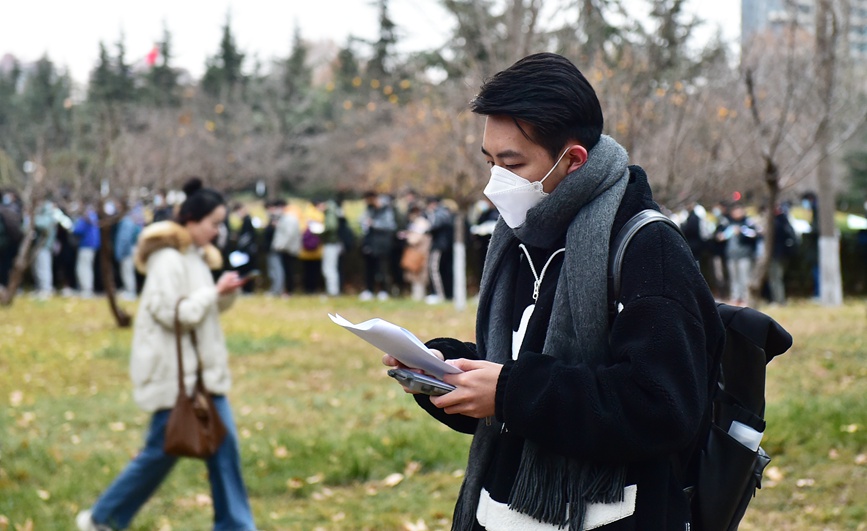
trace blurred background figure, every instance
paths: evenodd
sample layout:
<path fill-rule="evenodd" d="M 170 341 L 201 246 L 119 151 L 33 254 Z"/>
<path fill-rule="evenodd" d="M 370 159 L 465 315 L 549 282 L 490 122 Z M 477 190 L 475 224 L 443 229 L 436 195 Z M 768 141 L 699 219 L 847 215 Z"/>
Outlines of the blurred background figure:
<path fill-rule="evenodd" d="M 21 241 L 23 237 L 21 208 L 13 191 L 1 191 L 0 196 L 0 286 L 8 286 L 10 272 Z"/>
<path fill-rule="evenodd" d="M 283 284 L 279 289 L 272 286 L 272 293 L 276 295 L 284 295 L 293 293 L 295 289 L 295 273 L 297 258 L 301 250 L 301 231 L 299 218 L 296 212 L 287 208 L 287 201 L 279 199 L 274 202 L 273 211 L 275 218 L 274 232 L 270 250 L 279 256 L 283 269 Z"/>
<path fill-rule="evenodd" d="M 343 251 L 343 245 L 340 238 L 340 218 L 344 216 L 341 207 L 336 200 L 330 199 L 328 200 L 318 200 L 316 206 L 324 216 L 324 225 L 321 237 L 323 243 L 322 254 L 322 275 L 325 281 L 326 294 L 330 296 L 336 296 L 340 294 L 341 288 L 341 283 L 339 267 L 340 256 Z"/>
<path fill-rule="evenodd" d="M 40 298 L 49 298 L 54 294 L 53 279 L 53 264 L 58 224 L 63 226 L 67 230 L 72 230 L 73 223 L 55 204 L 52 200 L 47 199 L 42 201 L 36 210 L 33 221 L 36 232 L 35 255 L 33 266 L 33 274 L 36 285 L 36 295 Z"/>
<path fill-rule="evenodd" d="M 454 217 L 451 211 L 444 205 L 439 197 L 428 197 L 425 214 L 431 225 L 430 231 L 432 239 L 429 266 L 431 281 L 433 292 L 425 301 L 431 304 L 442 302 L 451 298 L 453 274 L 452 255 L 454 236 Z"/>
<path fill-rule="evenodd" d="M 480 275 L 484 268 L 484 264 L 489 244 L 496 224 L 500 217 L 498 211 L 486 196 L 476 204 L 476 217 L 475 221 L 470 228 L 470 232 L 473 238 L 476 254 L 478 273 Z"/>
<path fill-rule="evenodd" d="M 314 205 L 320 201 L 315 199 L 313 203 L 308 203 L 302 211 L 302 226 L 304 227 L 301 238 L 302 242 L 301 251 L 298 256 L 302 269 L 302 286 L 305 294 L 311 294 L 319 292 L 322 278 L 323 236 L 325 230 L 324 213 Z"/>
<path fill-rule="evenodd" d="M 135 205 L 121 218 L 115 230 L 114 247 L 115 259 L 118 263 L 122 288 L 120 297 L 133 301 L 137 296 L 137 285 L 134 258 L 135 247 L 140 233 L 144 225 L 144 217 L 141 205 Z"/>
<path fill-rule="evenodd" d="M 798 253 L 798 237 L 790 221 L 788 204 L 777 205 L 774 218 L 774 240 L 772 256 L 768 271 L 768 284 L 771 302 L 782 305 L 786 303 L 785 276 L 790 260 Z"/>
<path fill-rule="evenodd" d="M 406 230 L 401 232 L 402 239 L 405 243 L 401 264 L 405 278 L 410 284 L 411 298 L 416 301 L 420 301 L 424 299 L 427 292 L 429 277 L 428 265 L 431 242 L 430 228 L 432 223 L 424 216 L 422 208 L 418 205 L 411 205 L 408 211 L 407 218 L 408 224 Z"/>
<path fill-rule="evenodd" d="M 247 207 L 240 203 L 236 203 L 233 209 L 233 213 L 236 218 L 240 220 L 240 228 L 238 229 L 234 247 L 235 251 L 246 256 L 246 261 L 235 268 L 242 277 L 251 271 L 258 268 L 256 259 L 258 250 L 257 233 L 252 218 Z M 255 282 L 251 281 L 244 284 L 242 291 L 248 294 L 254 292 Z"/>
<path fill-rule="evenodd" d="M 76 260 L 76 277 L 78 285 L 79 296 L 90 299 L 94 293 L 94 271 L 96 255 L 101 245 L 101 238 L 98 215 L 93 205 L 87 205 L 82 214 L 76 221 L 72 232 L 78 242 L 78 250 Z"/>
<path fill-rule="evenodd" d="M 752 273 L 753 261 L 755 256 L 758 234 L 755 226 L 747 216 L 744 207 L 738 203 L 732 207 L 729 223 L 725 230 L 717 233 L 717 237 L 723 239 L 726 243 L 726 253 L 730 284 L 730 295 L 731 303 L 737 305 L 744 305 L 749 299 L 749 285 Z"/>
<path fill-rule="evenodd" d="M 363 301 L 371 300 L 376 292 L 377 299 L 388 300 L 391 285 L 389 261 L 397 228 L 394 212 L 386 197 L 370 190 L 364 196 L 366 205 L 359 221 L 362 233 L 362 253 L 364 261 L 365 277 L 365 289 L 358 298 Z"/>

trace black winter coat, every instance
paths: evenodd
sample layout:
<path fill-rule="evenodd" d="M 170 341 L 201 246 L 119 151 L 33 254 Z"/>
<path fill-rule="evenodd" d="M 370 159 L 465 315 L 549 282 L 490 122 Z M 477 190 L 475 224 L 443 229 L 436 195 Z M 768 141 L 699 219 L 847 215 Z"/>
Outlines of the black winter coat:
<path fill-rule="evenodd" d="M 688 501 L 682 491 L 682 482 L 673 468 L 695 441 L 707 406 L 709 375 L 712 360 L 718 359 L 724 342 L 724 331 L 711 292 L 697 268 L 685 239 L 662 222 L 647 226 L 631 241 L 622 267 L 621 309 L 611 326 L 611 363 L 604 366 L 568 366 L 550 356 L 522 349 L 519 359 L 503 366 L 496 390 L 496 417 L 508 427 L 508 436 L 529 439 L 555 452 L 582 460 L 627 464 L 627 484 L 638 484 L 635 515 L 597 529 L 604 531 L 672 530 L 683 531 L 689 519 Z M 645 208 L 656 208 L 644 171 L 636 166 L 630 167 L 630 182 L 613 224 L 611 241 L 632 215 Z M 425 395 L 416 395 L 417 402 L 434 417 L 460 432 L 473 433 L 479 420 L 459 415 L 449 415 L 433 406 Z M 448 338 L 431 340 L 427 346 L 441 350 L 447 359 L 477 357 L 474 344 Z M 544 339 L 548 317 L 542 322 L 531 319 L 523 345 Z"/>

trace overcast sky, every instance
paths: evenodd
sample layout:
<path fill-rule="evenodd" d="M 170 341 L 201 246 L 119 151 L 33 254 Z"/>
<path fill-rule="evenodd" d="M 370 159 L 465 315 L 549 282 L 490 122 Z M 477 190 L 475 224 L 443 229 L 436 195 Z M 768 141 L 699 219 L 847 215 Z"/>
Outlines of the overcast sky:
<path fill-rule="evenodd" d="M 98 43 L 103 40 L 111 49 L 123 32 L 128 61 L 142 59 L 161 37 L 164 24 L 172 34 L 173 65 L 185 68 L 198 78 L 203 72 L 206 58 L 215 54 L 227 13 L 231 14 L 231 26 L 239 47 L 250 57 L 256 56 L 265 64 L 271 59 L 288 55 L 294 29 L 297 24 L 305 40 L 332 40 L 342 46 L 349 35 L 374 40 L 378 31 L 377 13 L 370 0 L 148 0 L 144 1 L 112 0 L 6 0 L 0 4 L 0 55 L 11 53 L 24 62 L 34 61 L 46 53 L 56 64 L 68 67 L 77 82 L 85 82 L 98 56 Z M 442 43 L 448 35 L 447 18 L 436 0 L 391 0 L 389 5 L 392 18 L 401 32 L 401 50 L 409 51 L 432 47 Z M 737 38 L 741 3 L 737 0 L 714 2 L 692 1 L 700 16 L 723 27 L 726 38 L 733 41 Z"/>

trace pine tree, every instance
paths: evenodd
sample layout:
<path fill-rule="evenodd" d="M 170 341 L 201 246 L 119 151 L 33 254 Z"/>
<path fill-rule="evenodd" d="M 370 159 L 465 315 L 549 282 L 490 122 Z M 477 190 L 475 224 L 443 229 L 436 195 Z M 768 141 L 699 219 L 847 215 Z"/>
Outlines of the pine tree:
<path fill-rule="evenodd" d="M 388 0 L 377 0 L 377 5 L 379 9 L 379 39 L 373 43 L 373 56 L 369 62 L 367 68 L 367 74 L 371 81 L 376 80 L 383 84 L 391 77 L 392 69 L 392 60 L 393 50 L 397 42 L 396 30 L 396 26 L 389 16 L 388 7 Z"/>
<path fill-rule="evenodd" d="M 336 68 L 334 72 L 336 90 L 343 94 L 349 94 L 353 93 L 360 79 L 360 68 L 355 53 L 352 48 L 352 39 L 338 52 Z"/>
<path fill-rule="evenodd" d="M 168 29 L 164 27 L 162 40 L 158 43 L 159 57 L 159 62 L 154 64 L 146 76 L 148 100 L 158 106 L 176 106 L 180 100 L 178 92 L 178 73 L 169 65 L 172 57 L 171 44 L 171 36 Z"/>
<path fill-rule="evenodd" d="M 230 19 L 228 15 L 224 26 L 218 54 L 207 61 L 205 74 L 202 80 L 202 85 L 206 92 L 213 96 L 218 97 L 225 95 L 234 95 L 239 87 L 243 84 L 245 80 L 242 70 L 244 55 L 237 47 L 231 31 Z"/>

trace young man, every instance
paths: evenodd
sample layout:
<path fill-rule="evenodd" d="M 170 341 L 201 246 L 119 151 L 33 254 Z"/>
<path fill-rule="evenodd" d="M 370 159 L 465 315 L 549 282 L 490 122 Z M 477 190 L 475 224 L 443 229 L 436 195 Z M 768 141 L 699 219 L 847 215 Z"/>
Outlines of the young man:
<path fill-rule="evenodd" d="M 656 207 L 643 169 L 629 165 L 626 151 L 610 137 L 602 136 L 603 116 L 593 88 L 571 62 L 555 54 L 537 54 L 525 58 L 486 81 L 470 108 L 487 119 L 481 149 L 492 171 L 485 193 L 502 215 L 491 241 L 482 279 L 475 344 L 448 338 L 433 339 L 427 345 L 464 372 L 444 378 L 458 389 L 439 397 L 416 395 L 417 402 L 438 420 L 459 431 L 474 434 L 466 474 L 454 515 L 453 530 L 688 530 L 689 506 L 675 463 L 695 442 L 706 407 L 710 366 L 723 346 L 723 330 L 713 298 L 683 238 L 661 222 L 644 228 L 630 244 L 623 264 L 621 296 L 613 306 L 608 271 L 610 244 L 625 222 L 642 209 Z M 384 365 L 399 365 L 393 357 L 384 356 Z"/>

